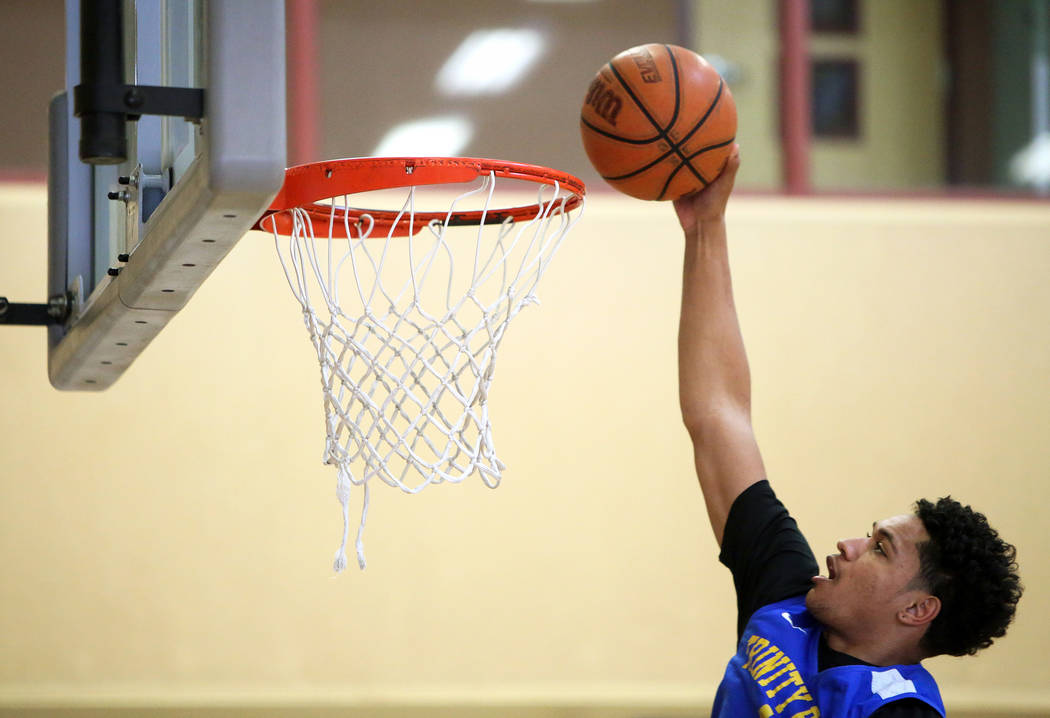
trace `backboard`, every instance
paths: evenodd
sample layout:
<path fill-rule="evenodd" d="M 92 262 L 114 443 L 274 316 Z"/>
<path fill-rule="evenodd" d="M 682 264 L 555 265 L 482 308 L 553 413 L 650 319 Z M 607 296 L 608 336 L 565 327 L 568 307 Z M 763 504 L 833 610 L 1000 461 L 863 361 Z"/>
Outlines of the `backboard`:
<path fill-rule="evenodd" d="M 68 295 L 71 309 L 66 323 L 49 327 L 49 376 L 53 387 L 67 390 L 102 390 L 112 385 L 189 299 L 266 208 L 282 184 L 286 160 L 284 0 L 82 0 L 66 0 L 66 89 L 52 100 L 50 111 L 49 239 L 49 297 Z M 75 90 L 96 60 L 91 51 L 82 55 L 82 37 L 94 48 L 93 34 L 113 24 L 99 20 L 99 7 L 108 8 L 122 25 L 123 88 L 196 88 L 200 117 L 143 114 L 126 122 L 126 157 L 81 161 L 81 118 L 74 113 L 82 99 Z"/>

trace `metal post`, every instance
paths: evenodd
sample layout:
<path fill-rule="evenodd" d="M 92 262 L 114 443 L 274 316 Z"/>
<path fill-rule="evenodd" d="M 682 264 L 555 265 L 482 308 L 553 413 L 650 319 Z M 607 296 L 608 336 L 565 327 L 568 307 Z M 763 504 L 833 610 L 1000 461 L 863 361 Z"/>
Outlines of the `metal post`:
<path fill-rule="evenodd" d="M 81 0 L 80 29 L 81 85 L 100 87 L 118 87 L 124 84 L 123 39 L 123 0 Z M 79 154 L 82 161 L 93 164 L 118 164 L 126 160 L 127 152 L 126 117 L 124 113 L 90 111 L 80 115 L 81 131 Z"/>

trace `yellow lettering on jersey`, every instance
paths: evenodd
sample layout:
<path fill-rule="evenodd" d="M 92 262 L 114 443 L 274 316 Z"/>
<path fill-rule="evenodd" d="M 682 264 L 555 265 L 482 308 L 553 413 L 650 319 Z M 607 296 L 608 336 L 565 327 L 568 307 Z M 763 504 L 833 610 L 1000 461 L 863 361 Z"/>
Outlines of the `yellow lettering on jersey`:
<path fill-rule="evenodd" d="M 756 666 L 750 671 L 753 678 L 757 680 L 762 676 L 775 668 L 782 666 L 787 663 L 791 663 L 789 657 L 778 650 L 774 655 Z M 767 685 L 759 680 L 759 685 Z"/>
<path fill-rule="evenodd" d="M 765 690 L 765 694 L 775 701 L 774 706 L 764 705 L 759 707 L 758 718 L 771 718 L 775 715 L 783 714 L 786 707 L 793 703 L 802 701 L 810 703 L 810 707 L 800 712 L 795 712 L 789 718 L 819 718 L 820 714 L 819 708 L 813 705 L 813 699 L 799 671 L 787 655 L 767 639 L 752 635 L 748 640 L 746 647 L 747 661 L 743 666 L 760 687 L 764 689 L 776 681 L 774 686 Z"/>
<path fill-rule="evenodd" d="M 750 666 L 757 654 L 769 645 L 769 640 L 754 635 L 750 637 L 747 646 L 747 650 L 748 660 L 743 667 L 746 670 L 750 670 Z"/>
<path fill-rule="evenodd" d="M 757 681 L 759 686 L 764 687 L 777 678 L 786 672 L 794 669 L 794 664 L 787 660 L 787 663 L 776 672 Z"/>
<path fill-rule="evenodd" d="M 804 700 L 812 703 L 812 698 L 804 684 L 802 684 L 793 694 L 777 706 L 775 710 L 779 713 L 782 712 L 786 705 L 797 700 Z"/>
<path fill-rule="evenodd" d="M 771 690 L 767 690 L 766 693 L 768 697 L 772 698 L 781 690 L 790 685 L 803 686 L 804 684 L 797 670 L 792 670 L 789 674 L 788 678 Z"/>

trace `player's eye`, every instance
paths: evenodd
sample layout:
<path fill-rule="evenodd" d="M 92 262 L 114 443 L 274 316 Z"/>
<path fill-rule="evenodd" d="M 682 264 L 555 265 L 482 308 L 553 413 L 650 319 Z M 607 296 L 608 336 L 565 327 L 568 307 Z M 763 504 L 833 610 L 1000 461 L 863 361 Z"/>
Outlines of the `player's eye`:
<path fill-rule="evenodd" d="M 881 541 L 877 541 L 874 546 L 874 550 L 879 553 L 886 555 Z M 869 531 L 866 535 L 869 539 L 873 536 Z"/>

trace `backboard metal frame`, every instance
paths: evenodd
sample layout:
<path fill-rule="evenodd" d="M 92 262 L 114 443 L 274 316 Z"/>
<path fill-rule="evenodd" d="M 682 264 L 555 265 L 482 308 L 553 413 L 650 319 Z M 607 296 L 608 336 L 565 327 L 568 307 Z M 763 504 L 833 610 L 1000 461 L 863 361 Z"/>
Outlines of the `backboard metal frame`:
<path fill-rule="evenodd" d="M 284 0 L 124 0 L 126 81 L 140 84 L 204 88 L 204 118 L 195 123 L 179 118 L 146 117 L 128 124 L 128 161 L 120 165 L 87 165 L 78 159 L 79 120 L 73 116 L 72 89 L 79 82 L 79 0 L 67 0 L 67 89 L 52 100 L 49 193 L 49 296 L 70 294 L 73 309 L 66 323 L 49 327 L 49 375 L 52 385 L 63 390 L 102 390 L 112 385 L 179 311 L 268 206 L 282 184 L 286 160 Z"/>

